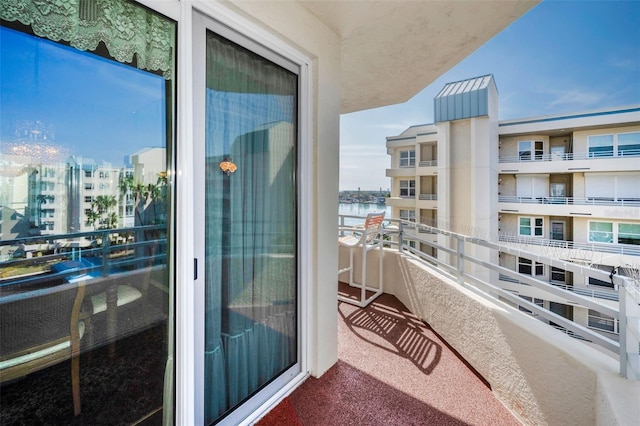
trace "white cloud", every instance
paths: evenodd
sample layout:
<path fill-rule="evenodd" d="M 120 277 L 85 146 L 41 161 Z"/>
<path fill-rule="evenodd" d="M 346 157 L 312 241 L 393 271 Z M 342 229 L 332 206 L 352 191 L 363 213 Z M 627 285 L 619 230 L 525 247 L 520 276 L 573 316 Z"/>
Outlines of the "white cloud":
<path fill-rule="evenodd" d="M 554 97 L 548 104 L 549 108 L 560 107 L 569 105 L 578 109 L 591 107 L 602 103 L 606 97 L 606 93 L 602 93 L 593 91 L 589 91 L 586 89 L 572 89 L 574 90 L 562 91 L 553 91 L 549 93 Z"/>

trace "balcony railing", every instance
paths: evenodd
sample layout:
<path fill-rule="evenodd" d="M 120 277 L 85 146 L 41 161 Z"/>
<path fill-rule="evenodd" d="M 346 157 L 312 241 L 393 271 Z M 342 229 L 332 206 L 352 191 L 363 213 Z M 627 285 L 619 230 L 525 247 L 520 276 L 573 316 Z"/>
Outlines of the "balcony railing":
<path fill-rule="evenodd" d="M 510 234 L 499 234 L 499 241 L 514 244 L 542 246 L 546 247 L 573 250 L 580 250 L 618 254 L 623 255 L 640 256 L 640 246 L 620 244 L 604 244 L 584 243 L 571 241 L 546 239 L 540 238 L 521 236 L 517 236 Z"/>
<path fill-rule="evenodd" d="M 630 149 L 628 150 L 622 150 L 618 151 L 618 155 L 614 156 L 612 151 L 608 153 L 574 153 L 554 154 L 556 153 L 538 155 L 514 156 L 499 156 L 499 163 L 528 162 L 568 161 L 578 160 L 601 159 L 610 159 L 636 157 L 640 155 L 640 149 Z"/>
<path fill-rule="evenodd" d="M 419 163 L 419 167 L 434 167 L 438 165 L 438 164 L 437 160 L 430 160 L 426 161 L 420 161 Z"/>
<path fill-rule="evenodd" d="M 531 197 L 515 196 L 499 195 L 499 202 L 511 203 L 530 204 L 568 205 L 593 206 L 606 206 L 629 207 L 640 207 L 640 199 L 635 198 L 629 199 L 592 198 L 558 197 L 552 197 L 548 196 L 540 197 Z"/>
<path fill-rule="evenodd" d="M 425 267 L 434 267 L 441 273 L 447 275 L 454 281 L 487 297 L 491 295 L 498 297 L 530 311 L 542 318 L 584 338 L 618 355 L 620 360 L 620 374 L 630 379 L 640 380 L 640 349 L 638 343 L 640 336 L 640 291 L 637 287 L 639 283 L 627 277 L 616 275 L 611 278 L 607 272 L 589 268 L 557 259 L 540 256 L 515 247 L 507 247 L 499 243 L 495 243 L 420 224 L 408 223 L 398 219 L 391 218 L 386 220 L 387 225 L 383 232 L 386 246 L 396 248 L 402 253 L 424 263 Z M 619 304 L 617 308 L 604 303 L 591 295 L 587 296 L 571 290 L 501 266 L 479 257 L 467 254 L 473 252 L 503 252 L 518 256 L 526 257 L 536 256 L 536 261 L 554 267 L 604 281 L 613 279 L 618 291 Z M 479 271 L 492 271 L 501 277 L 508 277 L 519 282 L 541 289 L 565 300 L 569 303 L 583 306 L 618 320 L 620 325 L 620 337 L 619 342 L 602 335 L 595 331 L 528 301 L 494 283 L 488 282 L 477 273 L 472 265 Z M 447 237 L 439 241 L 430 241 L 420 236 L 421 229 Z M 420 250 L 421 244 L 436 249 L 437 254 L 433 256 Z M 345 218 L 341 216 L 340 222 L 344 224 Z M 409 241 L 417 243 L 413 248 Z"/>
<path fill-rule="evenodd" d="M 166 225 L 153 225 L 85 232 L 21 238 L 10 240 L 0 241 L 0 247 L 9 246 L 15 248 L 13 255 L 3 257 L 2 266 L 6 271 L 10 268 L 17 271 L 15 275 L 0 277 L 0 287 L 12 286 L 16 288 L 61 280 L 73 275 L 78 275 L 78 269 L 61 272 L 51 272 L 49 267 L 56 263 L 72 260 L 89 260 L 82 268 L 81 272 L 94 278 L 106 276 L 119 272 L 128 272 L 146 266 L 158 264 L 166 264 L 167 258 Z M 45 265 L 37 273 L 24 274 L 19 272 L 38 265 Z"/>
<path fill-rule="evenodd" d="M 614 290 L 609 291 L 592 289 L 581 287 L 576 287 L 562 283 L 558 283 L 550 280 L 550 284 L 560 288 L 582 295 L 594 298 L 605 299 L 603 300 L 619 301 L 619 297 L 618 293 Z M 503 274 L 499 274 L 499 278 L 500 280 L 517 284 L 527 285 L 527 284 L 517 279 Z"/>
<path fill-rule="evenodd" d="M 436 194 L 419 194 L 419 200 L 436 200 L 438 199 L 438 195 Z"/>

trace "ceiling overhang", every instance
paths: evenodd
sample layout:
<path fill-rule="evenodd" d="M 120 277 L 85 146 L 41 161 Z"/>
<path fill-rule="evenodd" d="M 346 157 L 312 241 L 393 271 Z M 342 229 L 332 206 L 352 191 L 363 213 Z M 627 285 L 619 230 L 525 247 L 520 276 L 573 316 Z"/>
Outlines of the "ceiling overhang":
<path fill-rule="evenodd" d="M 499 0 L 495 1 L 301 1 L 302 5 L 342 38 L 341 66 L 341 114 L 404 102 L 408 100 L 537 4 L 539 0 L 526 0 L 510 1 Z"/>

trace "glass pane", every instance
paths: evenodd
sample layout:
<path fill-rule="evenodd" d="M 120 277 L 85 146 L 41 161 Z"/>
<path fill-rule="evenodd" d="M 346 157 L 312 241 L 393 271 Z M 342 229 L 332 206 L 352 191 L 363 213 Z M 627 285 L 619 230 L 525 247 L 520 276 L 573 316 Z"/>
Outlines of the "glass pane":
<path fill-rule="evenodd" d="M 613 156 L 613 135 L 599 135 L 597 136 L 589 136 L 588 140 L 589 146 L 589 157 Z"/>
<path fill-rule="evenodd" d="M 296 169 L 297 125 L 297 76 L 219 36 L 209 33 L 206 38 L 206 118 L 205 153 L 206 157 L 205 244 L 206 265 L 205 272 L 205 418 L 207 422 L 214 422 L 241 404 L 297 361 L 297 269 Z"/>
<path fill-rule="evenodd" d="M 170 386 L 165 389 L 165 378 L 171 379 L 169 302 L 174 293 L 167 269 L 171 188 L 166 168 L 172 144 L 174 88 L 168 74 L 143 69 L 141 55 L 135 67 L 107 57 L 104 46 L 94 53 L 31 35 L 28 27 L 5 21 L 0 29 L 0 111 L 0 357 L 1 361 L 2 424 L 134 424 L 145 418 L 157 423 L 172 420 L 173 392 Z M 175 24 L 133 3 L 113 0 L 112 19 L 121 22 L 149 22 L 148 28 L 128 28 L 135 35 L 165 43 L 168 49 L 175 50 Z M 103 42 L 112 40 L 101 2 L 94 5 L 95 20 L 79 23 L 84 15 L 72 14 L 64 17 L 87 31 L 95 30 Z M 38 24 L 48 23 L 49 12 L 38 17 Z M 41 10 L 32 5 L 21 10 L 25 13 Z M 68 32 L 71 27 L 53 27 Z"/>
<path fill-rule="evenodd" d="M 531 141 L 522 141 L 518 143 L 518 145 L 519 157 L 520 161 L 524 161 L 531 160 Z"/>
<path fill-rule="evenodd" d="M 634 133 L 626 133 L 618 135 L 618 156 L 623 156 L 640 155 L 640 132 L 636 132 Z"/>
<path fill-rule="evenodd" d="M 590 225 L 589 240 L 593 242 L 600 242 L 613 243 L 613 224 L 606 222 L 591 222 Z"/>
<path fill-rule="evenodd" d="M 623 244 L 627 244 L 640 245 L 640 224 L 618 224 L 618 243 Z"/>

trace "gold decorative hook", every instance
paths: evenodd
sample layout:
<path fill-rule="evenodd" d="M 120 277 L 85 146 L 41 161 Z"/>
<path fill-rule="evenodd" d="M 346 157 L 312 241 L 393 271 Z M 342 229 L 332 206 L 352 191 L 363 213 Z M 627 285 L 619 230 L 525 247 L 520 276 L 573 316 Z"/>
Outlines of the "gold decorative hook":
<path fill-rule="evenodd" d="M 227 158 L 219 164 L 220 169 L 228 176 L 232 173 L 234 173 L 237 169 L 237 165 L 232 162 L 230 158 Z"/>

